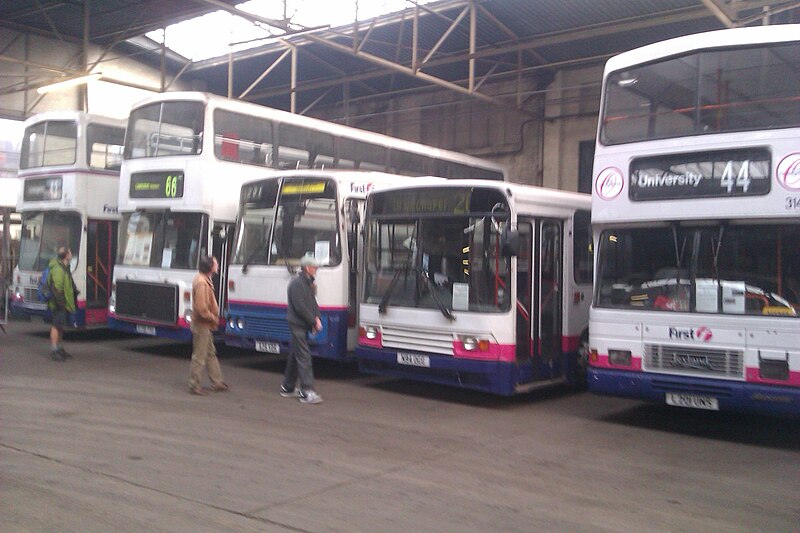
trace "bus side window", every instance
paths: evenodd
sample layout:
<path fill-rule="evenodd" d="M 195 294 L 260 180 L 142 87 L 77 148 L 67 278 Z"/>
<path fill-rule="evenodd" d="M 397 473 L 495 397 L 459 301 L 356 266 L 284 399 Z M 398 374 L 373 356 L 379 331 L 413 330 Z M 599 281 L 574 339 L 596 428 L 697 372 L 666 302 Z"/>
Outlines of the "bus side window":
<path fill-rule="evenodd" d="M 214 149 L 216 157 L 221 160 L 261 166 L 272 166 L 273 136 L 273 125 L 271 121 L 257 117 L 249 116 L 218 109 L 214 113 Z"/>
<path fill-rule="evenodd" d="M 573 223 L 573 251 L 574 281 L 578 284 L 591 284 L 593 277 L 593 247 L 591 227 L 591 217 L 589 211 L 580 210 L 575 212 Z"/>

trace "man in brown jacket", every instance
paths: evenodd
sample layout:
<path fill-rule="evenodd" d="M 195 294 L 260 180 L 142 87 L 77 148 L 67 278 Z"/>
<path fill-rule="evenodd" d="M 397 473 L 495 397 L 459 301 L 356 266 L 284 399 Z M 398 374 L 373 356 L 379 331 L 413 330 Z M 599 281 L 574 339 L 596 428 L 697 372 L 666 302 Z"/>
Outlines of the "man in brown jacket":
<path fill-rule="evenodd" d="M 207 390 L 202 388 L 200 384 L 203 369 L 207 368 L 213 391 L 228 391 L 228 385 L 222 380 L 222 376 L 213 339 L 213 333 L 219 326 L 219 307 L 215 296 L 212 278 L 213 274 L 217 273 L 219 268 L 216 258 L 205 256 L 200 258 L 199 265 L 199 272 L 195 277 L 192 284 L 192 308 L 191 327 L 193 348 L 190 373 L 189 392 L 193 394 L 202 395 L 208 394 Z"/>

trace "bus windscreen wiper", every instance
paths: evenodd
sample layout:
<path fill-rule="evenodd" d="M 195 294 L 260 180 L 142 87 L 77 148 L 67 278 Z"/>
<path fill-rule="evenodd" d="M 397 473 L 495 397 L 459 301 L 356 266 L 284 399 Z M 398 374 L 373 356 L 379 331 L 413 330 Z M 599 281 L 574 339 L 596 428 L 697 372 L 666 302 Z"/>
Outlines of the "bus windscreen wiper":
<path fill-rule="evenodd" d="M 387 305 L 390 297 L 396 285 L 401 273 L 405 273 L 410 269 L 410 264 L 407 263 L 396 270 L 394 275 L 381 300 L 378 306 L 379 314 L 384 315 L 386 312 Z"/>
<path fill-rule="evenodd" d="M 244 262 L 242 268 L 242 272 L 246 273 L 250 263 L 255 257 L 258 254 L 265 250 L 269 243 L 269 239 L 264 240 L 254 251 L 249 254 L 247 258 Z"/>
<path fill-rule="evenodd" d="M 423 279 L 431 294 L 433 300 L 445 318 L 452 322 L 457 318 L 453 315 L 452 310 L 446 306 L 446 304 L 441 300 L 437 294 L 435 286 L 428 275 L 419 268 L 415 268 L 416 275 Z"/>

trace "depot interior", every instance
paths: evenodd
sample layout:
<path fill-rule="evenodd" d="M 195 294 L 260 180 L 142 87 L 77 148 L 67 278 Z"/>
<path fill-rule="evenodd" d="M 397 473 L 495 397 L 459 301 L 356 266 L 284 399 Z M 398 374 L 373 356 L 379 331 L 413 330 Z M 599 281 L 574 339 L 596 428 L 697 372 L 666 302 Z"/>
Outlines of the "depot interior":
<path fill-rule="evenodd" d="M 131 105 L 153 93 L 182 90 L 205 91 L 480 157 L 506 166 L 512 182 L 590 193 L 592 168 L 603 65 L 609 57 L 624 51 L 677 36 L 745 25 L 800 23 L 800 1 L 662 0 L 658 2 L 607 0 L 459 0 L 383 2 L 394 12 L 369 14 L 364 2 L 340 2 L 339 20 L 303 24 L 302 2 L 215 0 L 73 0 L 17 0 L 0 3 L 0 213 L 2 220 L 0 277 L 7 284 L 19 253 L 20 216 L 15 210 L 22 121 L 35 114 L 57 110 L 81 110 L 126 119 Z M 210 36 L 197 33 L 187 41 L 185 22 L 200 17 L 226 17 L 237 22 L 234 31 L 219 30 L 224 47 L 213 56 L 193 53 Z"/>

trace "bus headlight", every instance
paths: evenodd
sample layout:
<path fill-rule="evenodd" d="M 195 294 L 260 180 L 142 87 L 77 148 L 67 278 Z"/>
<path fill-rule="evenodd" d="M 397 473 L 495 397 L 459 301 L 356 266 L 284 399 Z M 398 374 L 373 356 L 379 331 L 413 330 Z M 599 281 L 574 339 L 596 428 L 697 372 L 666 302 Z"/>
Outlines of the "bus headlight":
<path fill-rule="evenodd" d="M 238 318 L 236 321 L 236 326 L 239 330 L 243 330 L 245 325 L 245 322 L 243 318 Z"/>
<path fill-rule="evenodd" d="M 184 313 L 184 319 L 187 324 L 191 324 L 192 320 L 192 310 L 189 308 L 187 308 Z"/>
<path fill-rule="evenodd" d="M 630 350 L 617 350 L 609 349 L 609 364 L 616 366 L 630 366 L 631 362 L 632 354 Z"/>
<path fill-rule="evenodd" d="M 488 339 L 481 339 L 474 336 L 463 335 L 459 335 L 458 338 L 461 343 L 466 351 L 488 351 L 490 343 Z"/>
<path fill-rule="evenodd" d="M 231 316 L 228 320 L 228 327 L 231 329 L 235 329 L 235 327 L 236 323 L 234 318 L 232 317 Z"/>
<path fill-rule="evenodd" d="M 364 330 L 364 337 L 370 340 L 375 340 L 378 336 L 378 329 L 374 326 L 367 326 L 363 328 Z"/>

